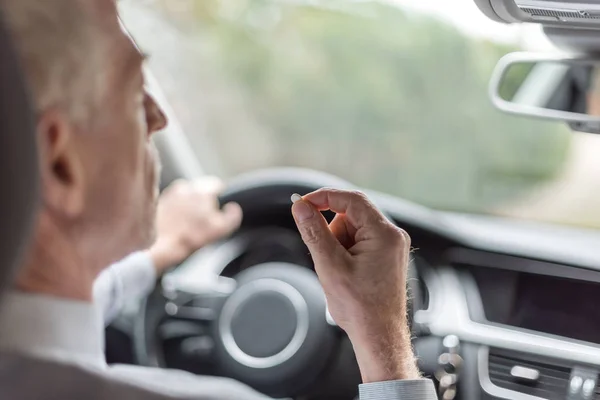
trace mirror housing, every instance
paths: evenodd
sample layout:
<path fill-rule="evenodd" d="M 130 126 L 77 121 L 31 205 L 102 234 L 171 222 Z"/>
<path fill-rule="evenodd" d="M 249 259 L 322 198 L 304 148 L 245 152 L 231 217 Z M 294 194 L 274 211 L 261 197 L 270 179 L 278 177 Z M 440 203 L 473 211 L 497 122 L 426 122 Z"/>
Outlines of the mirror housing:
<path fill-rule="evenodd" d="M 489 95 L 494 105 L 500 110 L 512 114 L 566 122 L 573 130 L 600 134 L 600 58 L 592 57 L 562 57 L 554 55 L 531 53 L 511 53 L 500 59 L 493 73 L 489 89 Z"/>

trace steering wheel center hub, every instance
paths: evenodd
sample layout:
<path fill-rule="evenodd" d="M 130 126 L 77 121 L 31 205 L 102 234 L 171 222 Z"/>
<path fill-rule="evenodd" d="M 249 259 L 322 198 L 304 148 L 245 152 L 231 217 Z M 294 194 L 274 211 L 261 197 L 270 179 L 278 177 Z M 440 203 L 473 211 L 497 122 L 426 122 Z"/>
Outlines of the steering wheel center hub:
<path fill-rule="evenodd" d="M 224 348 L 231 357 L 239 363 L 248 367 L 260 369 L 274 367 L 286 362 L 297 353 L 302 346 L 307 336 L 309 327 L 309 313 L 306 301 L 300 292 L 290 284 L 281 280 L 272 278 L 261 278 L 247 283 L 240 287 L 225 303 L 222 310 L 219 326 Z"/>
<path fill-rule="evenodd" d="M 246 383 L 262 392 L 275 397 L 281 397 L 300 393 L 316 381 L 326 368 L 338 342 L 337 331 L 326 322 L 326 306 L 324 293 L 314 272 L 302 266 L 280 262 L 271 262 L 250 267 L 234 276 L 238 287 L 224 302 L 219 313 L 218 321 L 215 325 L 215 356 L 218 370 L 223 374 Z"/>

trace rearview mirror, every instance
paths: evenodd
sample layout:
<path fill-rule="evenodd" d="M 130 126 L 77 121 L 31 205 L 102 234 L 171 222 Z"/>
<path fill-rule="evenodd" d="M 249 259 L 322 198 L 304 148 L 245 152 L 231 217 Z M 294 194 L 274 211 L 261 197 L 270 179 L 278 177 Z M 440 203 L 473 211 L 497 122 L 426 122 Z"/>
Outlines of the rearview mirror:
<path fill-rule="evenodd" d="M 490 94 L 493 102 L 499 109 L 510 113 L 563 121 L 568 123 L 575 130 L 600 133 L 600 59 L 586 58 L 553 58 L 546 56 L 523 53 L 513 53 L 502 58 L 498 64 L 491 81 Z"/>

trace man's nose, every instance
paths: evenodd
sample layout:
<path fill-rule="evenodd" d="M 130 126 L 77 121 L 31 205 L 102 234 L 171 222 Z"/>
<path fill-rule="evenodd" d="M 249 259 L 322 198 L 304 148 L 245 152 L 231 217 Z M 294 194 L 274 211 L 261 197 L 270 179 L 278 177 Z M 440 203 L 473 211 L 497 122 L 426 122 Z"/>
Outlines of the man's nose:
<path fill-rule="evenodd" d="M 150 136 L 154 133 L 163 129 L 167 126 L 168 122 L 166 115 L 156 101 L 150 94 L 146 94 L 146 111 L 148 130 Z"/>

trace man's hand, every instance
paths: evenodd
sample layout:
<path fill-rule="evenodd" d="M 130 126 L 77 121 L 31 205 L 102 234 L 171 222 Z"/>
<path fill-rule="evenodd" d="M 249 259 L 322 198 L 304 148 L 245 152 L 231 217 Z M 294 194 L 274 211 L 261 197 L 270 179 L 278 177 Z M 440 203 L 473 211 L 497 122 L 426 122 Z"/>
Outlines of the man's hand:
<path fill-rule="evenodd" d="M 208 177 L 191 182 L 180 180 L 173 183 L 162 193 L 158 203 L 157 216 L 157 240 L 149 251 L 159 276 L 166 269 L 180 263 L 197 250 L 210 243 L 231 234 L 240 226 L 242 218 L 242 210 L 238 204 L 229 203 L 219 210 L 218 196 L 224 186 L 219 179 L 212 177 Z"/>
<path fill-rule="evenodd" d="M 292 212 L 304 241 L 310 250 L 318 276 L 325 292 L 330 313 L 338 325 L 345 330 L 353 344 L 364 383 L 400 379 L 416 379 L 420 377 L 412 350 L 407 318 L 407 305 L 406 284 L 410 247 L 410 239 L 407 233 L 393 225 L 362 193 L 327 189 L 322 189 L 306 195 L 292 205 Z M 320 210 L 331 210 L 337 214 L 329 225 L 322 215 Z"/>

